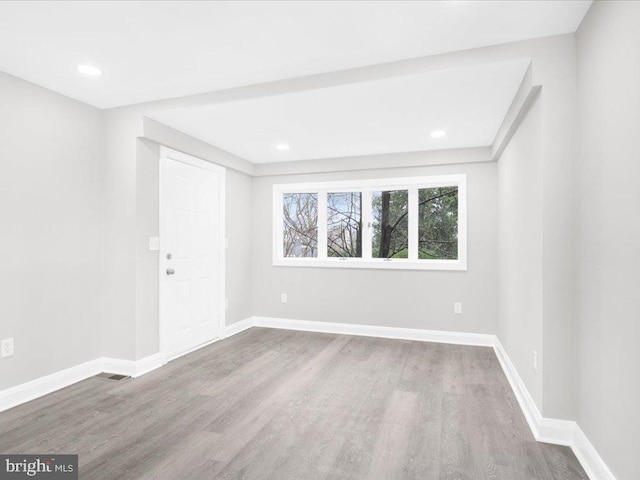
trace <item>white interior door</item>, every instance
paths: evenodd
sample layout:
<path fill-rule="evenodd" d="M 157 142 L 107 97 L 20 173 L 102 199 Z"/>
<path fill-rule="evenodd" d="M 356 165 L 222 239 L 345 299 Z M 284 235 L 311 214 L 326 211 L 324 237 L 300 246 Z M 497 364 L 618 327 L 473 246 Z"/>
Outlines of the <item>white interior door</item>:
<path fill-rule="evenodd" d="M 224 169 L 209 162 L 164 148 L 161 154 L 161 213 L 160 289 L 161 303 L 160 329 L 161 335 L 161 350 L 167 359 L 173 358 L 220 337 L 224 308 L 224 208 Z"/>

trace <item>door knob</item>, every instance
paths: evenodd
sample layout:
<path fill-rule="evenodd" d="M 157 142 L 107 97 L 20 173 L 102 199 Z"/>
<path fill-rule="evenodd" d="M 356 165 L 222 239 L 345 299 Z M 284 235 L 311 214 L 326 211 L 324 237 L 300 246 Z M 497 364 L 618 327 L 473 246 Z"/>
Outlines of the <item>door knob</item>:
<path fill-rule="evenodd" d="M 166 273 L 167 275 L 171 275 L 175 274 L 175 270 L 172 268 L 167 268 Z"/>

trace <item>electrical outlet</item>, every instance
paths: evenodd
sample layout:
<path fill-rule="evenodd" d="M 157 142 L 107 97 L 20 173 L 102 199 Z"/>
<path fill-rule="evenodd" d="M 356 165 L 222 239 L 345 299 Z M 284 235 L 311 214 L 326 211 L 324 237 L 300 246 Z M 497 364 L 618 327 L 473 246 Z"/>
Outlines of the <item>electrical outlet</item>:
<path fill-rule="evenodd" d="M 538 372 L 538 356 L 537 351 L 533 350 L 533 370 L 536 375 Z"/>
<path fill-rule="evenodd" d="M 286 304 L 288 300 L 287 298 L 287 294 L 285 293 L 281 293 L 281 303 Z"/>
<path fill-rule="evenodd" d="M 14 339 L 12 338 L 8 338 L 10 339 L 5 339 L 0 342 L 0 357 L 5 357 L 12 356 L 14 353 Z"/>
<path fill-rule="evenodd" d="M 462 314 L 462 303 L 460 302 L 455 302 L 454 305 L 454 314 Z"/>

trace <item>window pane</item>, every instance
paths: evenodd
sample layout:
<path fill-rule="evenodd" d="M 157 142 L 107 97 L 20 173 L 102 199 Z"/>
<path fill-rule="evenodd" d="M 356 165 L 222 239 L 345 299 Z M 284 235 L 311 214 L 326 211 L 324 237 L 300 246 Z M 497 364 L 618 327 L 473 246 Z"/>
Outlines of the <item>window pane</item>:
<path fill-rule="evenodd" d="M 372 192 L 373 219 L 372 254 L 374 258 L 408 258 L 408 191 L 404 190 L 392 191 Z"/>
<path fill-rule="evenodd" d="M 348 192 L 346 193 L 328 193 L 327 198 L 327 255 L 330 257 L 362 257 L 362 252 L 361 205 L 361 198 L 362 194 L 359 192 Z"/>
<path fill-rule="evenodd" d="M 284 257 L 317 257 L 317 236 L 318 232 L 317 228 L 318 218 L 318 195 L 315 193 L 285 193 L 283 196 L 283 211 L 284 215 L 283 234 L 283 251 Z"/>
<path fill-rule="evenodd" d="M 419 189 L 419 209 L 418 214 L 419 230 L 419 259 L 458 259 L 458 190 L 457 186 L 446 187 L 423 189 Z"/>

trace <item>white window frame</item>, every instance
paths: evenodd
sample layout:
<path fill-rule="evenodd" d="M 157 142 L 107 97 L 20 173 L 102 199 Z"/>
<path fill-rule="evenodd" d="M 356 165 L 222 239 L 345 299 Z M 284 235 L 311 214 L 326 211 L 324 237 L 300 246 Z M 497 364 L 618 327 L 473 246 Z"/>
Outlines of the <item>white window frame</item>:
<path fill-rule="evenodd" d="M 467 180 L 465 174 L 449 175 L 344 181 L 280 184 L 273 185 L 273 266 L 358 268 L 467 271 Z M 425 188 L 458 186 L 458 260 L 418 259 L 418 232 L 415 231 L 418 224 L 418 190 Z M 408 190 L 408 210 L 409 258 L 404 259 L 396 258 L 390 259 L 372 258 L 372 245 L 371 208 L 364 208 L 371 205 L 371 192 L 392 190 Z M 327 257 L 327 193 L 362 192 L 362 258 Z M 318 257 L 284 257 L 283 252 L 283 197 L 284 193 L 318 193 Z"/>

